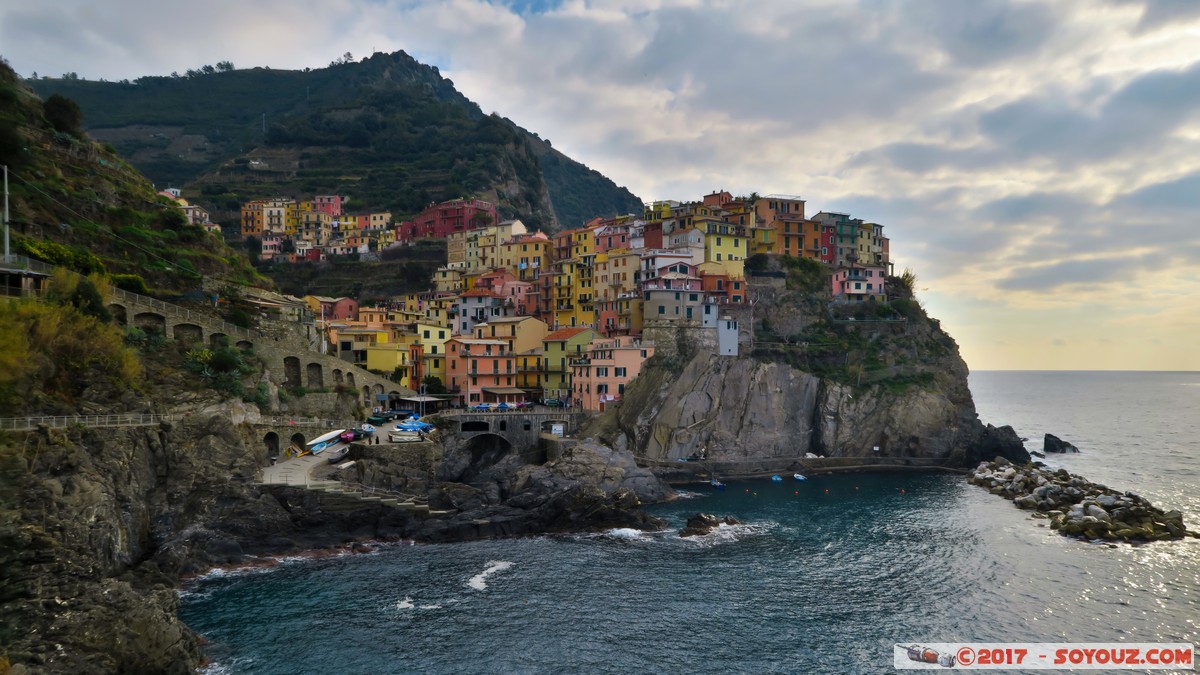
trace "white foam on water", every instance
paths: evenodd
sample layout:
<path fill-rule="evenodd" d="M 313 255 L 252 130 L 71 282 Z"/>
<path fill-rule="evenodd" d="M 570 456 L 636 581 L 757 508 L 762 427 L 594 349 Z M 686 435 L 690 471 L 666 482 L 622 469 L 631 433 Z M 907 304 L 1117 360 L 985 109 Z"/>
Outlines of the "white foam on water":
<path fill-rule="evenodd" d="M 410 609 L 414 608 L 414 604 L 412 601 L 411 597 L 406 596 L 404 599 L 396 604 L 396 609 Z"/>
<path fill-rule="evenodd" d="M 701 547 L 707 547 L 735 543 L 743 539 L 759 536 L 765 534 L 779 524 L 774 522 L 764 522 L 762 523 L 744 523 L 736 525 L 721 524 L 706 535 L 691 537 L 678 537 L 682 540 Z"/>
<path fill-rule="evenodd" d="M 705 498 L 709 496 L 709 495 L 703 493 L 695 492 L 684 490 L 676 490 L 677 498 L 680 499 L 690 499 Z"/>
<path fill-rule="evenodd" d="M 485 581 L 487 577 L 495 573 L 509 569 L 514 563 L 507 561 L 488 561 L 488 566 L 484 571 L 470 579 L 466 584 L 476 590 L 484 590 L 488 587 Z"/>
<path fill-rule="evenodd" d="M 604 536 L 615 539 L 630 540 L 635 540 L 645 538 L 645 532 L 631 528 L 616 528 L 605 532 Z"/>
<path fill-rule="evenodd" d="M 434 604 L 432 605 L 422 605 L 417 608 L 424 610 L 440 609 L 441 605 Z"/>

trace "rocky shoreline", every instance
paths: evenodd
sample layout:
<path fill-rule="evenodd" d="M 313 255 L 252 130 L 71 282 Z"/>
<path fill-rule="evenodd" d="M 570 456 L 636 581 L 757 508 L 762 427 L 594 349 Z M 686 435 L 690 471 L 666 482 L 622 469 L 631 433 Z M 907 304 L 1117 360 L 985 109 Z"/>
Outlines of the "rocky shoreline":
<path fill-rule="evenodd" d="M 1033 517 L 1049 519 L 1051 527 L 1063 535 L 1101 541 L 1139 543 L 1167 540 L 1176 540 L 1188 537 L 1200 538 L 1200 534 L 1186 529 L 1181 511 L 1164 511 L 1133 492 L 1119 492 L 1101 484 L 1097 484 L 1061 469 L 1054 470 L 1039 461 L 1018 466 L 1001 457 L 990 462 L 982 462 L 968 477 L 968 481 L 1012 501 L 1018 508 L 1034 511 Z"/>

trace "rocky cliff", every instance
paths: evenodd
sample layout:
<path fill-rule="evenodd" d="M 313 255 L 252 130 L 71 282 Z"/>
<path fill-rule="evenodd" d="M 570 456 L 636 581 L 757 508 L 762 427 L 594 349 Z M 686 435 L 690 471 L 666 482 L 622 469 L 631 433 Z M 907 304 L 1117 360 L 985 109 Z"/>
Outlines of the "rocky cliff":
<path fill-rule="evenodd" d="M 654 528 L 660 524 L 637 511 L 642 501 L 670 497 L 670 490 L 633 464 L 632 456 L 597 447 L 578 447 L 558 461 L 534 467 L 516 455 L 503 455 L 480 469 L 470 483 L 433 480 L 434 466 L 421 459 L 388 462 L 378 445 L 358 458 L 366 477 L 387 488 L 396 475 L 451 514 L 437 519 L 379 504 L 347 511 L 326 506 L 317 491 L 255 484 L 257 470 L 268 463 L 268 451 L 241 404 L 208 404 L 203 414 L 192 414 L 173 424 L 119 429 L 49 429 L 0 435 L 0 665 L 11 665 L 13 672 L 191 672 L 203 659 L 196 636 L 178 620 L 175 588 L 180 579 L 214 566 L 243 564 L 257 557 L 342 545 L 358 541 L 409 538 L 444 541 L 614 527 Z"/>
<path fill-rule="evenodd" d="M 606 443 L 650 460 L 673 460 L 703 453 L 707 459 L 720 462 L 762 462 L 781 467 L 810 453 L 827 457 L 857 457 L 866 459 L 918 458 L 963 467 L 1000 455 L 1026 462 L 1029 458 L 1012 428 L 996 429 L 979 421 L 967 383 L 968 371 L 953 340 L 907 296 L 859 307 L 829 306 L 819 269 L 806 279 L 803 266 L 790 272 L 786 284 L 751 283 L 751 297 L 769 310 L 742 316 L 754 326 L 753 337 L 744 334 L 739 357 L 723 357 L 702 349 L 673 350 L 671 358 L 654 358 L 627 390 L 622 404 L 596 421 L 588 430 Z"/>

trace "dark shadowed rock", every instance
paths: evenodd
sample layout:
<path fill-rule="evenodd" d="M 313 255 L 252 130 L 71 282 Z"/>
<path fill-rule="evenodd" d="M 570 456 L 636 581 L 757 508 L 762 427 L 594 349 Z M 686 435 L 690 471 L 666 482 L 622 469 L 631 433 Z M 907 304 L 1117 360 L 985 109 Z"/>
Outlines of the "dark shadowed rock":
<path fill-rule="evenodd" d="M 1078 453 L 1079 449 L 1074 445 L 1059 438 L 1051 434 L 1047 433 L 1044 439 L 1044 453 Z"/>
<path fill-rule="evenodd" d="M 686 525 L 680 532 L 680 537 L 702 536 L 706 535 L 722 525 L 738 525 L 742 522 L 730 516 L 720 517 L 709 514 L 702 513 L 698 513 L 689 517 Z"/>

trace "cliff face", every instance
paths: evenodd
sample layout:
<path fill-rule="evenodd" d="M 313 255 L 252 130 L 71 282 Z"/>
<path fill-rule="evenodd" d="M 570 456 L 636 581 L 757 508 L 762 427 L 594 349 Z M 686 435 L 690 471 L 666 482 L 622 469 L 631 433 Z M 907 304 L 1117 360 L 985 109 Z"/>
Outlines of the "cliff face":
<path fill-rule="evenodd" d="M 589 431 L 617 449 L 628 449 L 650 460 L 671 461 L 703 451 L 710 461 L 769 461 L 765 465 L 786 466 L 781 460 L 803 458 L 807 452 L 827 457 L 922 458 L 962 467 L 999 454 L 1023 462 L 1029 458 L 1012 429 L 999 430 L 979 422 L 967 383 L 968 370 L 952 340 L 909 299 L 897 298 L 889 305 L 830 307 L 819 292 L 821 276 L 806 281 L 793 274 L 786 284 L 751 283 L 750 296 L 770 311 L 752 310 L 738 318 L 754 326 L 754 339 L 744 336 L 740 357 L 722 357 L 707 351 L 685 348 L 667 358 L 655 357 L 627 389 L 624 403 L 598 420 Z"/>
<path fill-rule="evenodd" d="M 985 429 L 977 419 L 964 376 L 944 378 L 944 386 L 912 388 L 899 394 L 880 388 L 859 388 L 826 380 L 784 364 L 721 357 L 701 352 L 690 359 L 679 374 L 661 368 L 645 371 L 615 415 L 615 428 L 601 432 L 601 437 L 617 448 L 626 448 L 652 460 L 669 460 L 690 455 L 704 448 L 709 459 L 721 461 L 789 458 L 811 453 L 832 457 L 925 457 L 967 462 L 967 450 L 977 442 Z"/>

